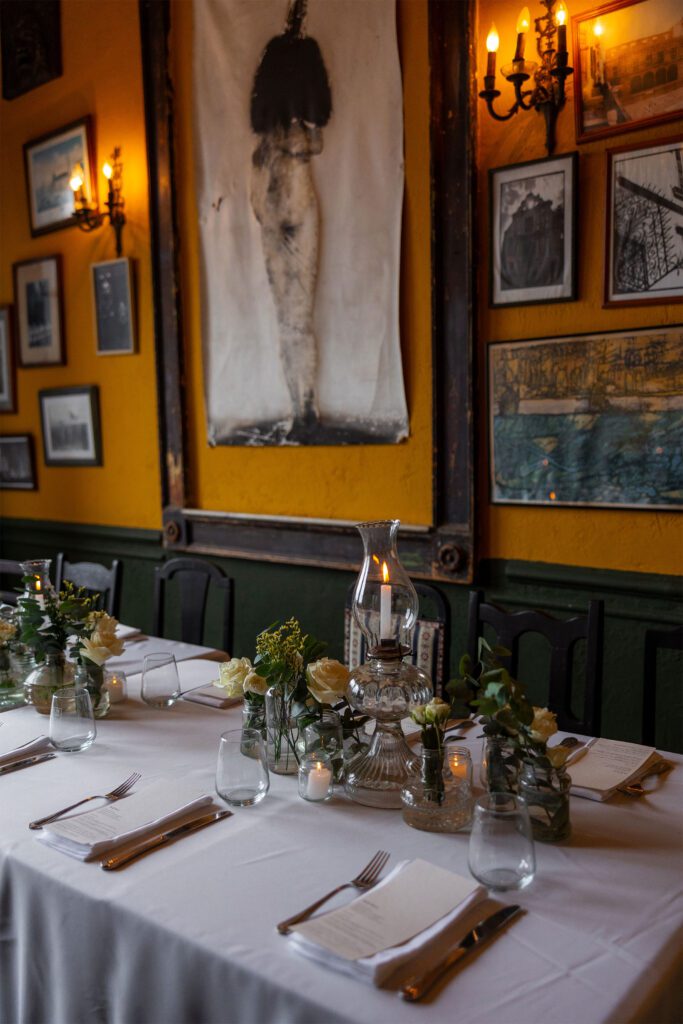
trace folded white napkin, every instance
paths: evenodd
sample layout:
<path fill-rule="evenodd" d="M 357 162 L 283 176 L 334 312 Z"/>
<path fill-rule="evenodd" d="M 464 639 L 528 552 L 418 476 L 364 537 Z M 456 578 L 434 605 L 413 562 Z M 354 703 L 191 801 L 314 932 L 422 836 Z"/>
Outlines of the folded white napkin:
<path fill-rule="evenodd" d="M 392 975 L 401 976 L 401 983 L 407 977 L 407 973 L 421 973 L 442 959 L 446 950 L 459 941 L 482 917 L 480 906 L 486 899 L 486 890 L 471 879 L 467 879 L 419 861 L 403 861 L 381 882 L 364 896 L 355 898 L 361 900 L 377 895 L 387 886 L 400 882 L 400 876 L 409 867 L 422 865 L 431 872 L 435 871 L 443 877 L 450 876 L 454 889 L 463 895 L 454 906 L 445 901 L 443 915 L 399 945 L 392 945 L 373 954 L 353 959 L 338 954 L 313 940 L 306 925 L 299 925 L 290 935 L 290 942 L 296 951 L 319 963 L 349 975 L 370 981 L 379 987 Z M 395 898 L 400 898 L 398 887 Z"/>
<path fill-rule="evenodd" d="M 4 766 L 26 758 L 44 753 L 52 749 L 48 736 L 41 735 L 23 744 L 6 751 L 0 750 L 0 766 Z"/>
<path fill-rule="evenodd" d="M 115 634 L 118 639 L 127 639 L 141 634 L 140 628 L 118 623 L 116 627 Z"/>
<path fill-rule="evenodd" d="M 93 859 L 140 836 L 159 830 L 169 823 L 183 818 L 212 802 L 213 796 L 199 792 L 197 783 L 178 781 L 161 781 L 146 786 L 138 792 L 106 806 L 46 825 L 38 837 L 42 842 L 80 860 Z"/>
<path fill-rule="evenodd" d="M 223 709 L 233 706 L 241 702 L 241 698 L 226 696 L 226 690 L 220 687 L 209 685 L 209 686 L 193 690 L 183 695 L 185 700 L 205 705 Z"/>

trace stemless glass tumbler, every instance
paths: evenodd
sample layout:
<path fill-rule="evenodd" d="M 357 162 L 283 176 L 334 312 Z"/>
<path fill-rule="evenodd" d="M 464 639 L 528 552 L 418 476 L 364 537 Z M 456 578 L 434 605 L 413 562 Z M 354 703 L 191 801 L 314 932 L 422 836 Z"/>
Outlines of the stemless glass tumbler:
<path fill-rule="evenodd" d="M 91 746 L 96 736 L 96 728 L 90 696 L 87 690 L 64 686 L 52 695 L 49 730 L 49 737 L 52 744 L 58 751 L 75 752 L 85 750 Z"/>
<path fill-rule="evenodd" d="M 176 661 L 174 655 L 165 653 L 153 653 L 145 656 L 143 666 L 141 692 L 142 699 L 151 707 L 162 710 L 172 707 L 180 697 L 180 685 Z"/>
<path fill-rule="evenodd" d="M 513 794 L 493 792 L 483 795 L 475 804 L 469 847 L 469 867 L 473 876 L 484 885 L 493 890 L 523 889 L 532 881 L 536 870 L 535 853 L 528 811 L 524 802 Z"/>
<path fill-rule="evenodd" d="M 240 807 L 255 805 L 265 797 L 270 786 L 265 744 L 260 730 L 249 728 L 230 730 L 221 735 L 216 772 L 216 792 L 230 805 Z"/>

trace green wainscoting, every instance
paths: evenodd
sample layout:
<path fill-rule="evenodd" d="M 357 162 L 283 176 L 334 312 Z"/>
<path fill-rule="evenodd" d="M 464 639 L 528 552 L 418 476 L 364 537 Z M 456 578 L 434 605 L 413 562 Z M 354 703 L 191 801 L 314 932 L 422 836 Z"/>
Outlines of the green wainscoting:
<path fill-rule="evenodd" d="M 603 735 L 639 741 L 644 678 L 643 665 L 643 637 L 648 626 L 676 626 L 683 620 L 683 584 L 679 577 L 598 570 L 540 563 L 495 560 L 481 563 L 476 583 L 489 598 L 511 608 L 538 607 L 562 617 L 586 611 L 590 598 L 603 597 L 606 606 Z M 306 630 L 329 641 L 329 655 L 341 658 L 343 645 L 343 608 L 352 573 L 218 557 L 211 559 L 235 579 L 236 594 L 234 654 L 252 656 L 254 635 L 273 621 L 298 616 Z M 151 603 L 154 565 L 166 557 L 157 531 L 9 519 L 1 523 L 0 557 L 13 559 L 53 557 L 62 550 L 71 561 L 89 560 L 110 563 L 115 556 L 124 562 L 121 620 L 149 631 L 152 620 Z M 683 672 L 679 653 L 661 652 L 657 672 L 657 741 L 659 748 L 683 752 Z M 454 670 L 466 644 L 468 588 L 452 585 L 440 585 L 452 609 L 451 663 Z M 532 642 L 522 652 L 521 678 L 528 682 L 534 702 L 544 703 L 541 680 L 546 662 L 543 651 Z M 209 607 L 206 642 L 219 645 L 218 603 Z"/>

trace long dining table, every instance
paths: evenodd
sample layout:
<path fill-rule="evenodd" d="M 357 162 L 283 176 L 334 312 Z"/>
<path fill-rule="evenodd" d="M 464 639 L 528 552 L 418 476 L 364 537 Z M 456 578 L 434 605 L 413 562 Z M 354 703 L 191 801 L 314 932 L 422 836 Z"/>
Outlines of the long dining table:
<path fill-rule="evenodd" d="M 241 708 L 218 709 L 183 700 L 165 712 L 143 704 L 135 676 L 129 678 L 129 700 L 114 706 L 91 748 L 0 777 L 0 1021 L 4 1024 L 339 1024 L 427 1024 L 644 1022 L 652 1024 L 681 1021 L 681 924 L 683 917 L 681 820 L 683 757 L 671 754 L 675 769 L 651 782 L 653 791 L 636 800 L 620 794 L 605 804 L 571 797 L 572 838 L 559 844 L 536 844 L 537 873 L 532 885 L 506 899 L 521 904 L 525 914 L 461 967 L 422 1004 L 405 1004 L 393 990 L 335 972 L 301 956 L 274 925 L 338 884 L 351 879 L 379 848 L 391 852 L 390 865 L 417 857 L 467 877 L 468 833 L 434 834 L 408 828 L 399 811 L 379 810 L 352 803 L 341 791 L 326 803 L 312 804 L 299 798 L 295 778 L 271 774 L 271 791 L 258 806 L 236 810 L 233 817 L 155 851 L 116 872 L 102 872 L 98 862 L 79 862 L 43 844 L 26 824 L 90 793 L 106 793 L 135 770 L 142 774 L 142 785 L 158 780 L 192 780 L 200 793 L 214 793 L 215 764 L 220 734 L 241 724 Z M 27 706 L 1 715 L 0 735 L 47 732 L 47 720 Z M 468 741 L 476 763 L 481 742 L 473 728 Z"/>

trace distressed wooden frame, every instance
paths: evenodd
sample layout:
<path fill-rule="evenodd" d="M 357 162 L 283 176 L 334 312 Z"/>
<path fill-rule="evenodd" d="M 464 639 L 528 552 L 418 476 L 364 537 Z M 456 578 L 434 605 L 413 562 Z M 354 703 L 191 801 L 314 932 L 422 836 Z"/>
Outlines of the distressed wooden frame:
<path fill-rule="evenodd" d="M 429 0 L 431 119 L 432 300 L 434 428 L 433 491 L 433 528 L 406 528 L 400 533 L 401 557 L 412 575 L 463 583 L 472 581 L 474 564 L 474 469 L 473 434 L 474 298 L 473 221 L 474 193 L 474 3 Z M 356 568 L 361 554 L 353 523 L 207 511 L 191 507 L 191 468 L 188 464 L 177 212 L 175 191 L 173 91 L 169 67 L 170 0 L 139 0 L 149 175 L 154 311 L 158 386 L 164 545 L 172 550 L 346 569 Z"/>

